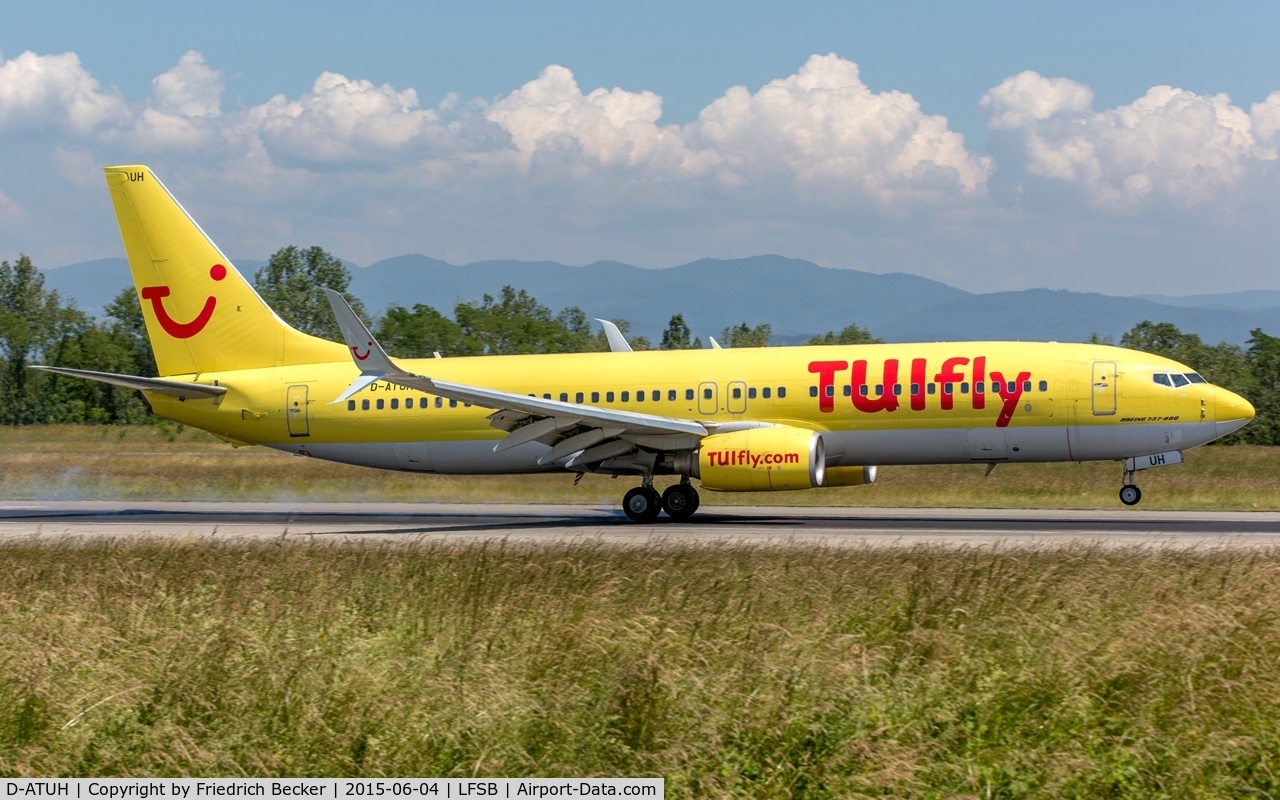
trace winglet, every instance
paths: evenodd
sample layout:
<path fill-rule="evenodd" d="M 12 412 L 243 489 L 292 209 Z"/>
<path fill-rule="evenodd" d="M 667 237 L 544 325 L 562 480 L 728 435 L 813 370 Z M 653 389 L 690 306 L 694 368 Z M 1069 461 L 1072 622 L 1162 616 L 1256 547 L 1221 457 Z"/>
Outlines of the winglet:
<path fill-rule="evenodd" d="M 365 325 L 357 316 L 340 293 L 327 287 L 324 290 L 354 362 L 364 375 L 376 374 L 381 375 L 399 371 Z"/>
<path fill-rule="evenodd" d="M 331 404 L 341 403 L 377 381 L 388 377 L 395 378 L 411 377 L 396 365 L 381 347 L 368 329 L 353 311 L 340 293 L 324 287 L 325 292 L 355 364 L 362 372 Z"/>
<path fill-rule="evenodd" d="M 723 349 L 721 345 L 717 342 L 715 338 L 708 336 L 711 345 L 711 349 Z"/>
<path fill-rule="evenodd" d="M 615 323 L 609 320 L 596 318 L 597 322 L 601 323 L 605 333 L 611 352 L 632 352 L 633 348 L 629 345 L 621 331 Z"/>

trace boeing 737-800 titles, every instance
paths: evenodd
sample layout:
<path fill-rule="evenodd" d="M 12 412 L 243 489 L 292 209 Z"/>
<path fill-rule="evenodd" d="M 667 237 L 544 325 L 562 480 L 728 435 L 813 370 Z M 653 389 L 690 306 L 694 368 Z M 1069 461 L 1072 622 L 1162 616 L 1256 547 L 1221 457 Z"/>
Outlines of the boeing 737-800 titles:
<path fill-rule="evenodd" d="M 1120 499 L 1131 506 L 1140 500 L 1135 471 L 1181 462 L 1181 453 L 1238 429 L 1255 416 L 1251 404 L 1170 359 L 1110 346 L 1048 343 L 964 342 L 630 352 L 615 330 L 607 331 L 617 352 L 420 359 L 390 358 L 337 292 L 327 293 L 346 340 L 344 345 L 300 333 L 278 318 L 147 167 L 119 166 L 104 170 L 160 376 L 140 377 L 48 367 L 42 369 L 139 389 L 161 417 L 204 429 L 230 442 L 257 444 L 300 455 L 389 470 L 462 474 L 585 472 L 635 476 L 640 482 L 623 499 L 625 513 L 634 520 L 690 516 L 700 501 L 692 480 L 714 491 L 780 491 L 872 483 L 882 465 L 1123 460 Z M 654 475 L 681 476 L 660 496 L 652 486 Z"/>

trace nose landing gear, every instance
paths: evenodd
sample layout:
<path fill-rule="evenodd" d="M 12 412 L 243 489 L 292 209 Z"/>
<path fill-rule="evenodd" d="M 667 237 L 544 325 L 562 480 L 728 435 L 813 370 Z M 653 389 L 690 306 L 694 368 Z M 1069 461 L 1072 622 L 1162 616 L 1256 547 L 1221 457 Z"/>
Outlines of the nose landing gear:
<path fill-rule="evenodd" d="M 1119 492 L 1119 497 L 1122 503 L 1128 506 L 1132 506 L 1136 505 L 1140 502 L 1142 495 L 1140 488 L 1134 482 L 1134 471 L 1126 468 L 1122 486 Z"/>
<path fill-rule="evenodd" d="M 665 511 L 670 518 L 677 520 L 687 519 L 696 511 L 700 504 L 699 494 L 685 477 L 680 483 L 670 486 L 660 496 L 652 486 L 652 478 L 646 475 L 641 486 L 629 490 L 624 496 L 623 505 L 624 513 L 634 522 L 653 522 L 659 515 L 660 511 Z"/>

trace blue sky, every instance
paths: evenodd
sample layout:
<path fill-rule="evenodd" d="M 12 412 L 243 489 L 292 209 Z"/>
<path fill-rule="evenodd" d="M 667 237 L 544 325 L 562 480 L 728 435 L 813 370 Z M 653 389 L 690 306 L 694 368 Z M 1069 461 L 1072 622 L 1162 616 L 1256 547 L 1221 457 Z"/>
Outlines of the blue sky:
<path fill-rule="evenodd" d="M 836 267 L 915 272 L 976 291 L 1042 286 L 1123 293 L 1180 293 L 1280 287 L 1280 179 L 1275 152 L 1280 145 L 1280 4 L 1074 3 L 727 4 L 621 3 L 326 4 L 60 3 L 0 4 L 0 258 L 27 251 L 44 267 L 121 253 L 97 167 L 112 162 L 148 162 L 230 254 L 261 258 L 284 243 L 321 244 L 360 264 L 411 251 L 460 262 L 485 258 L 553 259 L 575 264 L 612 258 L 658 268 L 697 258 L 777 252 Z"/>

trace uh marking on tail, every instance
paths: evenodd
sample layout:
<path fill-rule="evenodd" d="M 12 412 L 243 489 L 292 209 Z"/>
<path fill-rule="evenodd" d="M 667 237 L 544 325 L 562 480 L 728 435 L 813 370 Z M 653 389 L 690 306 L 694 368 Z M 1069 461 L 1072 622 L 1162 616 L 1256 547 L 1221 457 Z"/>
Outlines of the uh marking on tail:
<path fill-rule="evenodd" d="M 194 319 L 185 323 L 174 320 L 163 305 L 163 299 L 171 294 L 170 286 L 142 287 L 140 294 L 144 300 L 150 300 L 156 317 L 163 330 L 171 336 L 178 339 L 190 338 L 201 332 L 211 319 L 216 305 L 216 297 L 210 295 L 206 300 L 202 309 Z M 209 271 L 210 277 L 215 281 L 222 281 L 227 275 L 226 266 L 215 264 Z"/>

